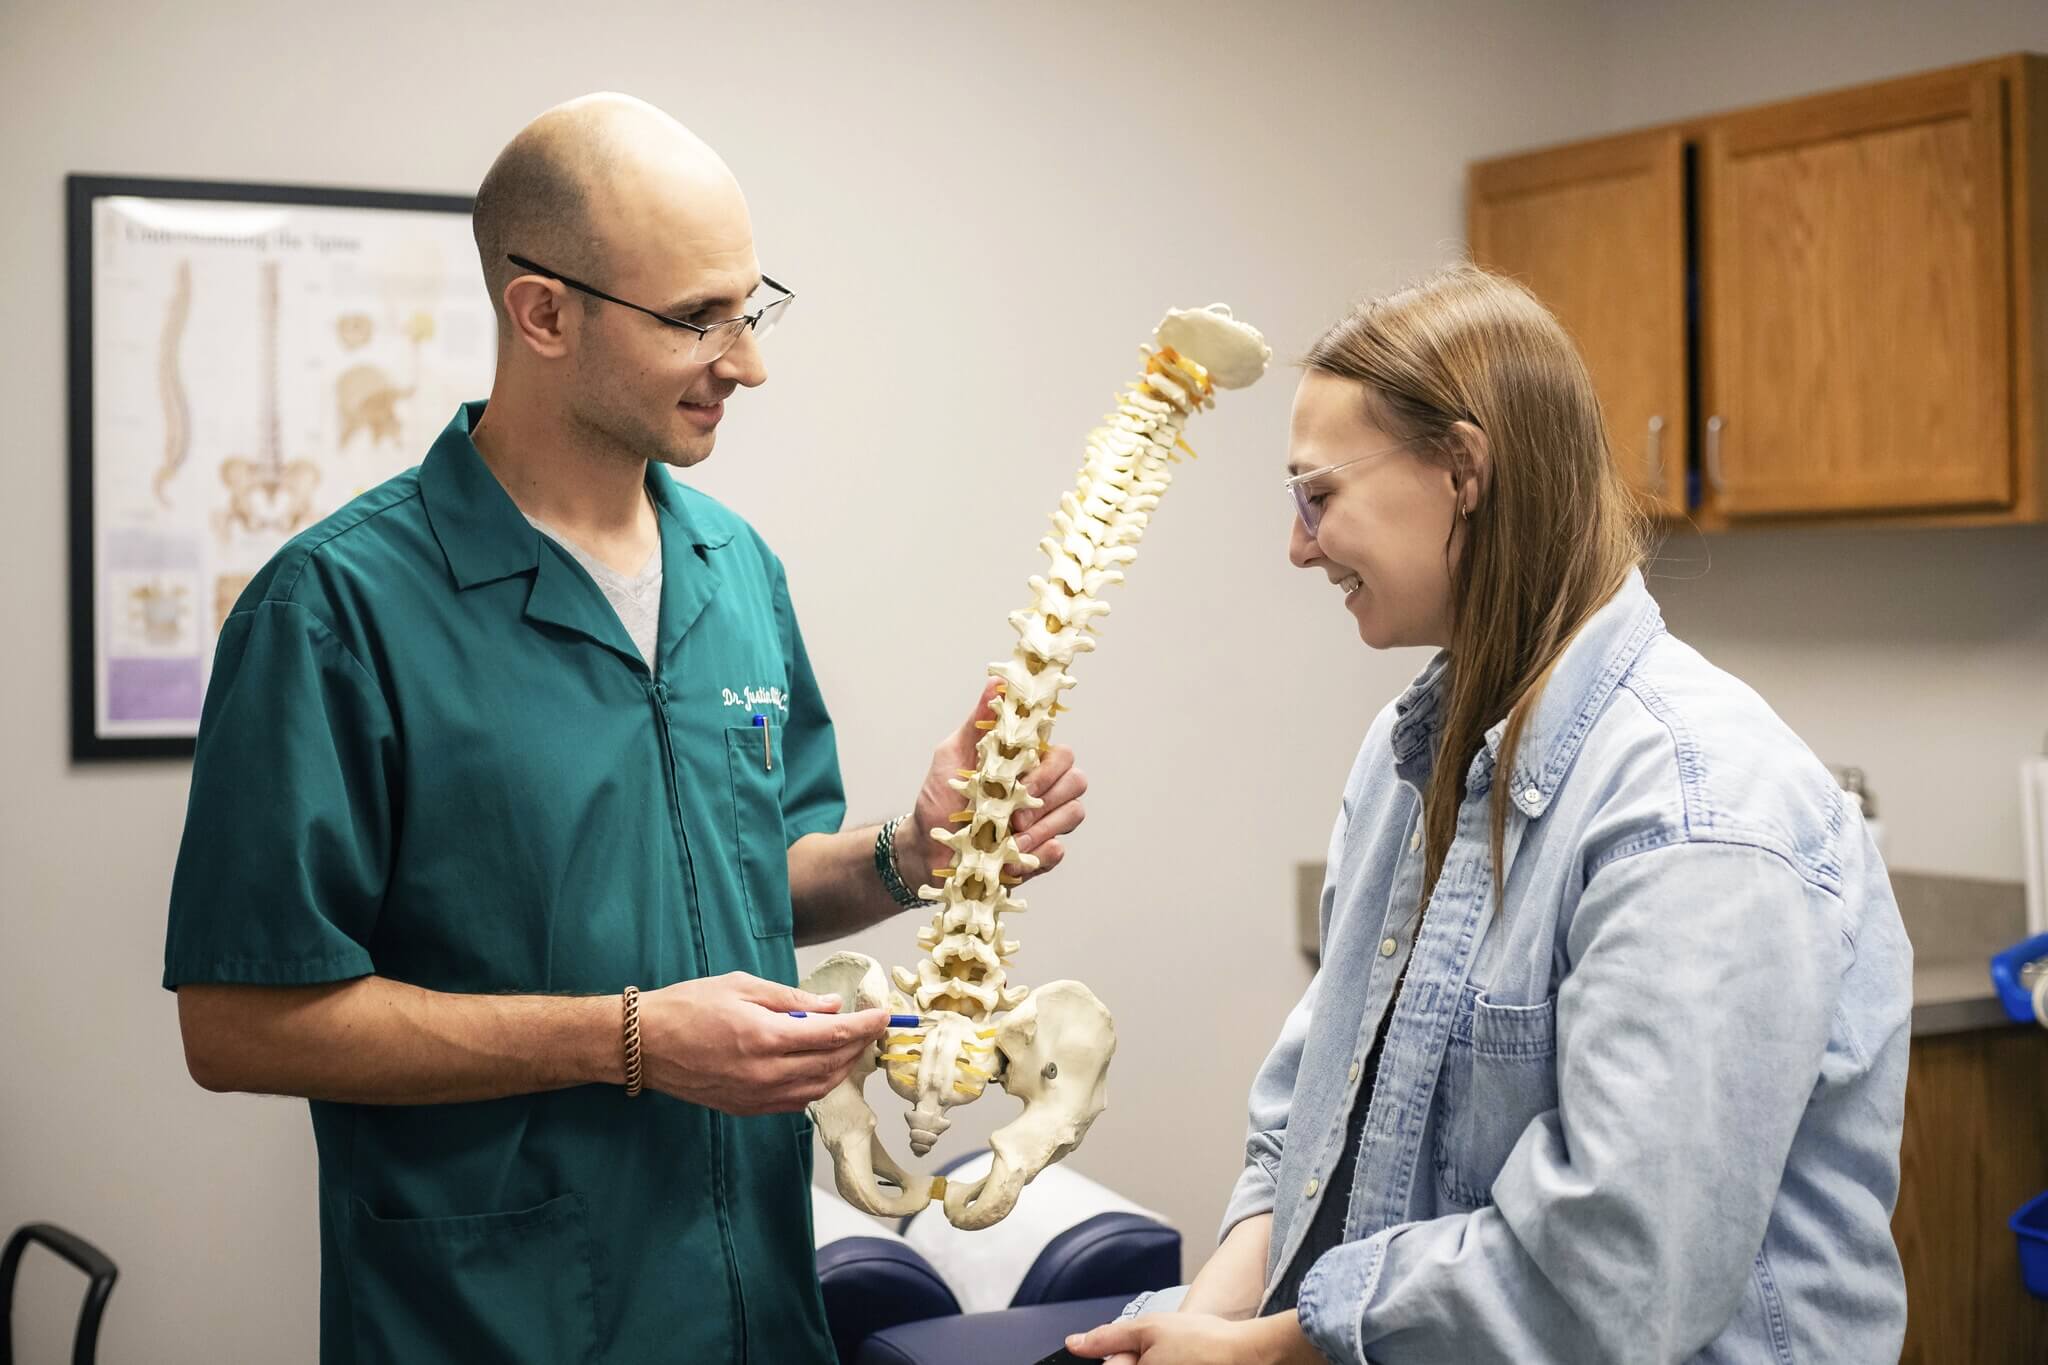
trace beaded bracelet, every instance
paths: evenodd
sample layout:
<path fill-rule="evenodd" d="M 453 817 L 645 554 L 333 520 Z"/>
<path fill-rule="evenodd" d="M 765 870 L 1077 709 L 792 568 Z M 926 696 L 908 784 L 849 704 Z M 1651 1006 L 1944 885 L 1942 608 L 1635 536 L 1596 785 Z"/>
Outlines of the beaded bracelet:
<path fill-rule="evenodd" d="M 913 888 L 906 884 L 901 874 L 895 847 L 895 836 L 899 827 L 912 818 L 909 813 L 884 823 L 878 835 L 874 850 L 874 865 L 885 889 L 896 904 L 907 909 L 921 907 L 924 903 Z"/>

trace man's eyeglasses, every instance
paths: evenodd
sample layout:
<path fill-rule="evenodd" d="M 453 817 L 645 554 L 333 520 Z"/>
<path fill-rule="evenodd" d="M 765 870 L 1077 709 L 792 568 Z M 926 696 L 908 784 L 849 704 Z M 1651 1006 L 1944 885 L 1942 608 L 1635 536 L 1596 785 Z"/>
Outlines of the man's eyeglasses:
<path fill-rule="evenodd" d="M 1284 483 L 1300 521 L 1311 539 L 1317 534 L 1323 510 L 1322 503 L 1326 494 L 1319 490 L 1312 491 L 1311 484 L 1338 471 L 1363 462 L 1376 459 L 1414 444 L 1411 439 L 1369 454 L 1307 471 L 1287 478 Z"/>
<path fill-rule="evenodd" d="M 746 329 L 753 328 L 757 340 L 766 337 L 786 314 L 795 294 L 770 277 L 762 276 L 762 284 L 779 294 L 753 312 L 709 324 L 696 324 L 622 299 L 518 255 L 508 255 L 506 259 L 519 268 L 595 298 L 645 314 L 670 327 L 695 333 L 691 360 L 696 363 L 711 364 L 727 353 Z"/>

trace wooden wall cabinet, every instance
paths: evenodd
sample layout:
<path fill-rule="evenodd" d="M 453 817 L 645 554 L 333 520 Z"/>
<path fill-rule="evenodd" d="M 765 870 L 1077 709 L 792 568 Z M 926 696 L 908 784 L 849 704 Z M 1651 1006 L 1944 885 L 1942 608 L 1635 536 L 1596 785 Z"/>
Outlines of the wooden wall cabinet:
<path fill-rule="evenodd" d="M 1685 511 L 1689 412 L 1687 401 L 1685 198 L 1685 144 L 1678 132 L 1653 130 L 1474 167 L 1471 180 L 1470 236 L 1473 258 L 1519 278 L 1550 306 L 1577 339 L 1602 401 L 1615 458 L 1627 482 L 1659 513 Z"/>
<path fill-rule="evenodd" d="M 1705 527 L 1793 520 L 1967 524 L 2048 521 L 2048 434 L 2038 408 L 2048 393 L 2048 58 L 2019 55 L 1473 165 L 1467 211 L 1473 260 L 1526 282 L 1557 314 L 1586 354 L 1624 476 L 1662 516 L 1692 515 Z"/>

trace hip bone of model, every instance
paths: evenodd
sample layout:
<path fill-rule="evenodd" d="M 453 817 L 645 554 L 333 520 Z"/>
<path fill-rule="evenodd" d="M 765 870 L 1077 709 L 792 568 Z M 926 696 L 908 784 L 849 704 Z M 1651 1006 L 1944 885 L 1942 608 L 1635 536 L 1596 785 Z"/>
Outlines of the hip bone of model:
<path fill-rule="evenodd" d="M 1043 548 L 1050 568 L 1029 580 L 1034 603 L 1008 617 L 1019 638 L 1012 656 L 989 669 L 1002 686 L 977 749 L 979 767 L 960 770 L 951 785 L 963 798 L 950 830 L 930 830 L 953 854 L 919 895 L 935 906 L 932 922 L 917 933 L 922 960 L 887 976 L 877 960 L 852 951 L 831 955 L 802 982 L 805 991 L 838 994 L 844 1008 L 918 1013 L 919 1029 L 890 1032 L 810 1113 L 833 1158 L 838 1190 L 849 1203 L 872 1214 L 903 1217 L 942 1199 L 947 1219 L 962 1229 L 988 1228 L 1011 1212 L 1024 1185 L 1077 1147 L 1106 1103 L 1106 1071 L 1116 1043 L 1112 1015 L 1087 986 L 1068 979 L 1029 988 L 1011 984 L 1005 970 L 1019 944 L 1005 936 L 1005 916 L 1026 910 L 1007 867 L 1035 868 L 1038 858 L 1016 849 L 1012 815 L 1043 804 L 1024 783 L 1046 752 L 1074 657 L 1094 648 L 1094 619 L 1110 611 L 1097 591 L 1121 581 L 1186 445 L 1180 434 L 1188 416 L 1213 405 L 1214 388 L 1244 388 L 1262 376 L 1271 354 L 1258 332 L 1214 306 L 1168 313 L 1145 348 L 1143 372 L 1119 396 L 1117 411 L 1090 435 L 1078 485 L 1062 496 Z M 877 1121 L 863 1090 L 873 1070 L 907 1103 L 911 1151 L 923 1158 L 949 1126 L 948 1109 L 978 1099 L 992 1081 L 1023 1102 L 1022 1113 L 991 1136 L 992 1164 L 983 1179 L 965 1183 L 905 1172 L 875 1138 Z"/>

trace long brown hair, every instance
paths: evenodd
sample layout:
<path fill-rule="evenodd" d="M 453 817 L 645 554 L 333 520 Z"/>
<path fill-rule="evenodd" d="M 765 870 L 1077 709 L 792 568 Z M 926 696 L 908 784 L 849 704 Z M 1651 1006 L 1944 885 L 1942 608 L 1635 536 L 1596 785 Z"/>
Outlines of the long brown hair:
<path fill-rule="evenodd" d="M 1614 468 L 1595 391 L 1582 359 L 1561 325 L 1524 287 L 1473 266 L 1455 266 L 1357 308 L 1316 342 L 1302 362 L 1307 368 L 1361 384 L 1369 420 L 1463 482 L 1470 463 L 1454 423 L 1469 422 L 1485 434 L 1490 456 L 1490 486 L 1469 515 L 1462 551 L 1450 564 L 1450 639 L 1444 703 L 1424 803 L 1426 905 L 1454 838 L 1468 770 L 1492 725 L 1507 720 L 1493 783 L 1490 830 L 1496 905 L 1503 885 L 1502 851 L 1512 766 L 1525 728 L 1556 662 L 1575 633 L 1645 558 L 1648 520 Z"/>

